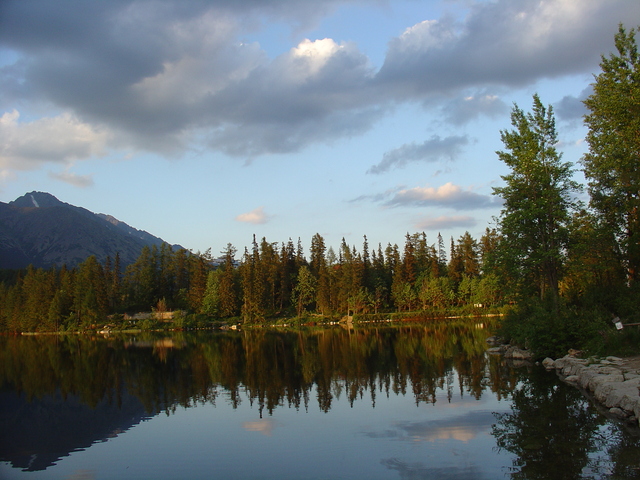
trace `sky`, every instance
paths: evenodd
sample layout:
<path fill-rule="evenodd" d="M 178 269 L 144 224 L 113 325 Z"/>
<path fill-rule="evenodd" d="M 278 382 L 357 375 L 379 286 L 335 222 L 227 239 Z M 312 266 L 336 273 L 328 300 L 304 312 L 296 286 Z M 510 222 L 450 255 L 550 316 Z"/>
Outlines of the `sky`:
<path fill-rule="evenodd" d="M 628 30 L 640 25 L 640 3 L 636 0 L 134 0 L 3 0 L 0 4 L 0 201 L 9 202 L 31 191 L 49 192 L 64 202 L 111 215 L 128 224 L 196 252 L 210 249 L 214 257 L 230 243 L 241 253 L 255 238 L 280 243 L 300 239 L 307 254 L 312 236 L 318 232 L 335 251 L 343 240 L 360 250 L 365 234 L 370 246 L 404 243 L 406 233 L 425 232 L 431 245 L 441 233 L 446 245 L 468 231 L 476 240 L 494 223 L 502 204 L 492 193 L 508 172 L 495 153 L 503 148 L 499 131 L 511 128 L 510 113 L 515 104 L 529 112 L 534 93 L 554 108 L 563 159 L 578 165 L 585 150 L 582 100 L 587 97 L 601 58 L 614 51 L 614 36 L 621 22 Z"/>

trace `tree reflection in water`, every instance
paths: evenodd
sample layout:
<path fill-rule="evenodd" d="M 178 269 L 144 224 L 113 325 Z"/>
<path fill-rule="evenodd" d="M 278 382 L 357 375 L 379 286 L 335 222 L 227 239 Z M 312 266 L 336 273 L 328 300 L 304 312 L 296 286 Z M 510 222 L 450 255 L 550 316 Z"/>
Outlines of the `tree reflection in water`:
<path fill-rule="evenodd" d="M 498 415 L 492 432 L 499 448 L 515 454 L 511 476 L 516 479 L 569 478 L 634 478 L 640 456 L 635 438 L 603 419 L 576 390 L 559 383 L 554 375 L 537 368 L 515 370 L 486 352 L 486 331 L 473 320 L 387 327 L 345 329 L 341 328 L 282 331 L 263 329 L 208 333 L 177 333 L 169 338 L 151 335 L 114 337 L 58 336 L 0 337 L 0 394 L 19 395 L 23 402 L 38 401 L 60 406 L 58 399 L 71 398 L 93 410 L 129 405 L 139 418 L 164 412 L 169 415 L 180 407 L 224 402 L 236 408 L 245 400 L 258 407 L 260 418 L 282 407 L 329 412 L 337 399 L 347 400 L 350 405 L 367 400 L 374 409 L 380 396 L 411 395 L 417 404 L 450 401 L 457 395 L 480 399 L 486 390 L 512 401 L 512 412 Z M 386 466 L 404 478 L 432 478 L 437 472 L 390 458 Z M 16 429 L 24 429 L 19 417 L 0 414 L 0 443 L 10 446 Z M 459 471 L 460 478 L 474 478 L 476 471 Z M 248 428 L 265 428 L 254 421 Z M 83 432 L 86 439 L 99 433 Z M 23 408 L 26 416 L 34 408 Z M 596 454 L 606 450 L 608 457 Z"/>
<path fill-rule="evenodd" d="M 539 368 L 534 368 L 523 376 L 511 395 L 511 413 L 496 414 L 497 422 L 492 429 L 498 448 L 506 450 L 516 455 L 510 477 L 519 480 L 556 479 L 603 479 L 640 478 L 640 449 L 638 439 L 624 432 L 621 425 L 608 422 L 578 389 L 557 381 L 554 376 Z"/>
<path fill-rule="evenodd" d="M 435 392 L 444 386 L 453 392 L 453 371 L 457 372 L 459 390 L 478 398 L 487 387 L 503 390 L 511 381 L 508 371 L 500 373 L 489 367 L 484 354 L 487 331 L 477 328 L 473 320 L 451 324 L 355 329 L 334 328 L 305 331 L 278 331 L 263 329 L 203 334 L 178 333 L 169 339 L 150 335 L 119 338 L 67 336 L 0 337 L 0 385 L 25 393 L 30 398 L 57 393 L 78 395 L 85 404 L 94 407 L 106 396 L 117 398 L 123 388 L 140 399 L 149 414 L 163 409 L 169 413 L 176 406 L 188 407 L 196 403 L 215 403 L 222 394 L 235 407 L 246 397 L 268 413 L 283 405 L 308 409 L 312 392 L 315 387 L 319 409 L 329 412 L 334 396 L 346 395 L 350 403 L 368 396 L 375 407 L 376 395 L 413 393 L 416 403 L 436 401 Z"/>

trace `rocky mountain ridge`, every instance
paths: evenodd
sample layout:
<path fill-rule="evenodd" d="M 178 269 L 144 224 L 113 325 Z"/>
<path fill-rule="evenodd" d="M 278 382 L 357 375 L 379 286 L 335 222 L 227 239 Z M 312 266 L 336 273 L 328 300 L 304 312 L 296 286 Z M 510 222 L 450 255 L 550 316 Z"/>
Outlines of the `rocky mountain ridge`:
<path fill-rule="evenodd" d="M 30 263 L 35 267 L 49 268 L 55 265 L 72 267 L 80 263 L 93 254 L 101 263 L 108 257 L 114 258 L 118 253 L 122 267 L 135 262 L 144 246 L 161 245 L 165 241 L 147 232 L 136 229 L 110 215 L 94 213 L 84 208 L 65 203 L 48 193 L 35 191 L 26 194 L 9 203 L 0 202 L 0 269 L 15 269 L 26 268 Z"/>

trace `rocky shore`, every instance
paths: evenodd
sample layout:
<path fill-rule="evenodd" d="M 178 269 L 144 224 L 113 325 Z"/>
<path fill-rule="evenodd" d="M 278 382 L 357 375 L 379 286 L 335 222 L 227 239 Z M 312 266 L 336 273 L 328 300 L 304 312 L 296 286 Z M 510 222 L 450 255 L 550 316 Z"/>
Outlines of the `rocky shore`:
<path fill-rule="evenodd" d="M 629 358 L 607 357 L 603 359 L 588 358 L 584 359 L 568 355 L 562 358 L 555 360 L 548 358 L 543 361 L 543 366 L 549 370 L 555 370 L 562 380 L 584 390 L 593 396 L 596 401 L 608 409 L 609 414 L 620 419 L 637 426 L 640 415 L 640 357 Z"/>

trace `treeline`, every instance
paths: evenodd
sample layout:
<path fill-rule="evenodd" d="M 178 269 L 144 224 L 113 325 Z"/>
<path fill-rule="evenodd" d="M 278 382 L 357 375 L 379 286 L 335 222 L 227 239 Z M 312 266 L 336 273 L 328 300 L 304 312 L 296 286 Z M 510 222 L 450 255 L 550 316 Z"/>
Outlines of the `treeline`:
<path fill-rule="evenodd" d="M 504 292 L 495 273 L 491 271 L 491 259 L 498 241 L 496 232 L 488 230 L 478 242 L 467 232 L 456 241 L 451 239 L 451 255 L 447 255 L 442 237 L 438 234 L 437 243 L 429 244 L 425 233 L 407 234 L 402 249 L 396 244 L 370 249 L 365 236 L 359 249 L 342 241 L 337 254 L 318 233 L 311 240 L 309 257 L 305 255 L 301 242 L 271 243 L 264 238 L 259 242 L 254 238 L 251 247 L 238 259 L 235 247 L 229 243 L 218 259 L 214 259 L 209 251 L 195 254 L 182 249 L 175 251 L 168 245 L 145 247 L 136 262 L 122 269 L 118 256 L 101 264 L 92 256 L 75 268 L 28 269 L 17 273 L 13 280 L 0 282 L 0 325 L 4 332 L 78 330 L 101 327 L 114 315 L 152 310 L 157 314 L 178 310 L 215 319 L 231 319 L 242 322 L 259 323 L 275 318 L 316 314 L 329 317 L 389 312 L 430 311 L 469 306 L 500 306 L 504 301 Z"/>

